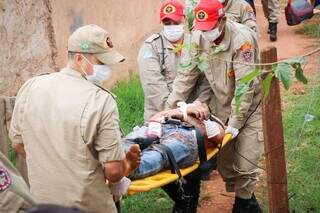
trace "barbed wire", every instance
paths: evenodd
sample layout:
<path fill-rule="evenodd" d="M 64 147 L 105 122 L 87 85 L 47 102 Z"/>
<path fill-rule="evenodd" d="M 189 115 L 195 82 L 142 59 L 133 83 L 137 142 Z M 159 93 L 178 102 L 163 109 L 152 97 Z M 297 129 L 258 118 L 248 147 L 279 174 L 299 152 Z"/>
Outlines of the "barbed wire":
<path fill-rule="evenodd" d="M 302 55 L 295 56 L 289 57 L 285 59 L 280 60 L 276 62 L 266 63 L 250 63 L 239 61 L 235 61 L 221 58 L 217 57 L 212 57 L 212 59 L 216 59 L 222 61 L 230 63 L 235 63 L 244 65 L 253 66 L 270 66 L 282 63 L 287 63 L 290 59 L 299 58 L 299 57 L 303 58 L 311 56 L 316 53 L 320 52 L 320 47 L 319 47 L 315 49 Z"/>
<path fill-rule="evenodd" d="M 306 124 L 307 124 L 308 120 L 304 118 L 304 120 L 300 128 L 300 132 L 298 137 L 297 142 L 294 146 L 294 147 L 287 158 L 289 161 L 296 152 L 298 147 L 302 140 L 302 136 L 304 132 Z M 311 108 L 313 104 L 316 99 L 315 100 L 316 92 L 316 87 L 318 86 L 317 82 L 313 82 L 312 87 L 312 94 L 310 97 L 310 101 L 309 101 L 305 115 L 309 114 L 311 110 Z M 314 81 L 319 81 L 320 77 L 320 73 L 318 71 L 317 73 L 316 80 Z M 320 60 L 318 60 L 317 63 L 317 70 L 320 71 Z"/>

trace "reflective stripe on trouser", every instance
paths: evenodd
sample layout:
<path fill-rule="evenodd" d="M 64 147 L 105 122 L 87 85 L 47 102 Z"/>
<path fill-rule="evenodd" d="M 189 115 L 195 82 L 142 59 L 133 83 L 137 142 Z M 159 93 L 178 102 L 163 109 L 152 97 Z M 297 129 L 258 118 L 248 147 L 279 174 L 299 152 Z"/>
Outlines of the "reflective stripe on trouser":
<path fill-rule="evenodd" d="M 261 0 L 263 8 L 263 11 L 265 16 L 268 20 L 269 22 L 274 23 L 278 23 L 278 21 L 280 13 L 280 5 L 279 0 Z"/>
<path fill-rule="evenodd" d="M 261 119 L 250 124 L 247 124 L 245 128 L 240 133 L 236 140 L 232 141 L 223 148 L 220 152 L 218 156 L 218 170 L 226 184 L 226 190 L 229 192 L 235 192 L 237 197 L 245 199 L 251 198 L 253 190 L 255 185 L 258 180 L 259 173 L 259 169 L 251 163 L 257 164 L 263 152 L 263 137 Z M 241 157 L 243 156 L 250 160 L 252 163 Z M 242 156 L 238 155 L 239 152 Z"/>

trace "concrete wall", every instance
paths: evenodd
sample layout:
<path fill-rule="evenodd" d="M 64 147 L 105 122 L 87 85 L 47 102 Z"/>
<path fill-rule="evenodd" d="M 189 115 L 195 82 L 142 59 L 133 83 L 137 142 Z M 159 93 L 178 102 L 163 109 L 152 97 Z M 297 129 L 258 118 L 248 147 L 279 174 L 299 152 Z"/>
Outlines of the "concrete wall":
<path fill-rule="evenodd" d="M 56 53 L 55 42 L 53 38 L 50 12 L 51 8 L 49 1 L 43 0 L 39 1 L 35 0 L 21 0 L 17 1 L 9 0 L 0 0 L 0 44 L 1 48 L 0 61 L 0 96 L 13 96 L 24 82 L 32 76 L 42 72 L 52 72 L 55 68 L 55 55 Z"/>
<path fill-rule="evenodd" d="M 129 76 L 129 73 L 136 71 L 136 59 L 138 50 L 143 40 L 153 32 L 157 32 L 160 28 L 158 11 L 161 0 L 46 0 L 0 0 L 0 39 L 2 50 L 0 56 L 0 96 L 13 96 L 24 82 L 31 77 L 39 73 L 56 71 L 65 66 L 67 58 L 67 40 L 69 35 L 78 27 L 87 24 L 93 23 L 101 26 L 109 31 L 114 45 L 126 58 L 126 61 L 119 65 L 114 66 L 114 70 L 113 81 L 105 86 L 110 87 L 115 81 L 123 78 Z"/>
<path fill-rule="evenodd" d="M 96 24 L 109 31 L 114 46 L 126 57 L 126 61 L 118 65 L 114 65 L 113 79 L 105 86 L 110 87 L 115 81 L 123 78 L 129 76 L 129 73 L 135 71 L 137 66 L 136 61 L 137 53 L 140 46 L 144 39 L 153 31 L 158 30 L 160 26 L 158 13 L 160 0 L 74 0 L 56 0 L 51 1 L 52 7 L 52 18 L 58 52 L 57 63 L 58 67 L 61 68 L 65 65 L 67 57 L 67 50 L 66 48 L 68 36 L 78 27 L 87 24 Z"/>

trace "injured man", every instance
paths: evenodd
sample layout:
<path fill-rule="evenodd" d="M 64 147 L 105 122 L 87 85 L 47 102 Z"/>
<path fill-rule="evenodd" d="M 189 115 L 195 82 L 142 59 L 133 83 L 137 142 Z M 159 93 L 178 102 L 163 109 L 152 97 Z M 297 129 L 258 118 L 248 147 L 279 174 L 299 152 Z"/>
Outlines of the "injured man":
<path fill-rule="evenodd" d="M 135 171 L 129 175 L 130 179 L 138 179 L 153 175 L 164 169 L 170 168 L 170 157 L 168 153 L 169 151 L 180 169 L 193 165 L 198 160 L 198 145 L 197 138 L 203 140 L 205 148 L 215 147 L 222 142 L 224 135 L 224 125 L 220 120 L 210 115 L 207 105 L 197 102 L 191 104 L 184 104 L 179 108 L 160 112 L 153 116 L 146 124 L 141 127 L 135 127 L 132 132 L 125 137 L 124 143 L 125 151 L 129 150 L 132 145 L 139 144 L 142 151 L 141 160 L 139 165 Z M 198 137 L 199 132 L 202 137 Z"/>

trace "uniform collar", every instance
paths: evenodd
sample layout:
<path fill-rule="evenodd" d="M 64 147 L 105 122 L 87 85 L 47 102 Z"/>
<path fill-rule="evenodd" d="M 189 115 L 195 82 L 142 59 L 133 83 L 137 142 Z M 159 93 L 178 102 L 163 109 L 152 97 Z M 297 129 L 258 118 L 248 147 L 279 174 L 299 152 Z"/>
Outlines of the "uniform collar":
<path fill-rule="evenodd" d="M 63 74 L 79 78 L 81 78 L 87 81 L 81 74 L 81 73 L 78 72 L 70 68 L 66 67 L 64 68 L 59 72 L 62 74 Z M 88 81 L 88 83 L 89 83 L 100 88 L 100 89 L 105 91 L 109 93 L 115 100 L 117 96 L 111 92 L 107 89 L 106 89 L 100 85 L 94 84 Z"/>
<path fill-rule="evenodd" d="M 80 78 L 84 78 L 83 77 L 79 72 L 67 67 L 63 68 L 60 72 L 60 73 L 71 76 Z"/>
<path fill-rule="evenodd" d="M 227 4 L 224 8 L 224 11 L 228 11 L 231 6 L 233 0 L 229 0 Z"/>
<path fill-rule="evenodd" d="M 164 44 L 164 48 L 173 50 L 174 49 L 175 49 L 174 45 L 172 45 L 172 44 L 164 35 L 163 31 L 160 32 L 162 33 L 160 33 L 163 39 Z M 184 39 L 182 43 L 183 44 L 186 40 L 188 38 L 188 34 L 186 33 L 184 33 Z"/>
<path fill-rule="evenodd" d="M 217 47 L 221 48 L 222 51 L 225 51 L 229 49 L 231 42 L 231 33 L 230 24 L 227 19 L 227 21 L 225 27 L 225 33 L 223 39 L 219 45 Z"/>

